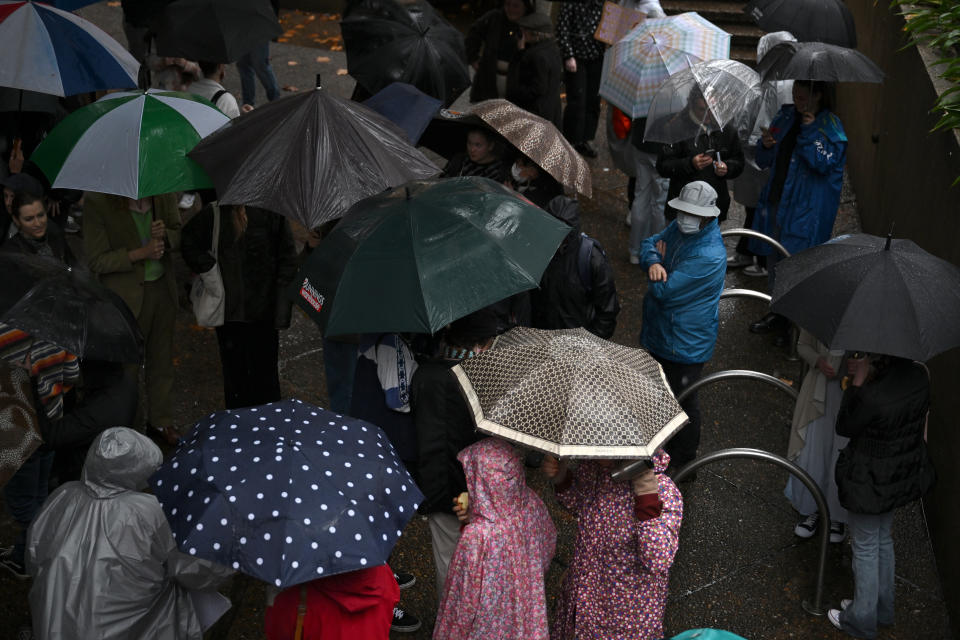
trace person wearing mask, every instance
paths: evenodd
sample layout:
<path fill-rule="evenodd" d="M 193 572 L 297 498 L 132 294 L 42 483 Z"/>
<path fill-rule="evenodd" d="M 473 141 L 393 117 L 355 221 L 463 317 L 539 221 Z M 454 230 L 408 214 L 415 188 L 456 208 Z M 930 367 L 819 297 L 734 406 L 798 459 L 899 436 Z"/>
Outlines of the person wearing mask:
<path fill-rule="evenodd" d="M 515 160 L 510 169 L 510 177 L 508 185 L 538 207 L 546 208 L 547 204 L 556 197 L 563 195 L 563 189 L 558 181 L 528 158 L 521 154 Z"/>
<path fill-rule="evenodd" d="M 471 25 L 465 39 L 467 59 L 475 72 L 470 93 L 470 102 L 477 102 L 489 99 L 502 98 L 506 96 L 507 75 L 510 62 L 517 54 L 520 31 L 515 21 L 535 11 L 533 0 L 504 0 L 502 7 L 488 11 Z"/>
<path fill-rule="evenodd" d="M 496 134 L 488 129 L 477 127 L 469 130 L 466 143 L 466 151 L 455 154 L 450 160 L 443 171 L 443 177 L 454 177 L 475 176 L 488 178 L 497 182 L 504 182 L 508 176 L 508 167 L 502 159 L 501 145 Z"/>
<path fill-rule="evenodd" d="M 563 113 L 563 134 L 581 155 L 590 158 L 596 158 L 598 154 L 592 143 L 599 122 L 600 106 L 599 91 L 605 47 L 603 43 L 593 37 L 602 17 L 604 0 L 589 0 L 585 2 L 561 2 L 556 29 L 556 38 L 564 64 L 564 86 L 566 90 L 566 107 Z"/>
<path fill-rule="evenodd" d="M 694 181 L 703 181 L 710 185 L 718 195 L 719 221 L 725 220 L 730 203 L 730 198 L 727 181 L 736 178 L 743 171 L 744 157 L 736 129 L 729 125 L 715 131 L 713 116 L 699 87 L 695 85 L 690 91 L 686 109 L 672 118 L 666 127 L 690 135 L 678 143 L 662 146 L 656 162 L 657 173 L 669 180 L 667 199 L 676 198 L 684 185 Z M 675 219 L 676 211 L 668 202 L 663 213 L 667 221 Z"/>
<path fill-rule="evenodd" d="M 930 401 L 930 383 L 928 369 L 921 363 L 888 355 L 875 354 L 848 358 L 849 385 L 843 394 L 836 423 L 837 435 L 851 438 L 837 459 L 836 478 L 840 503 L 847 509 L 853 558 L 854 598 L 841 600 L 840 609 L 830 609 L 826 617 L 835 627 L 857 638 L 876 639 L 878 625 L 890 626 L 894 623 L 895 568 L 894 543 L 891 534 L 895 509 L 923 496 L 935 482 L 935 474 L 926 445 L 926 427 Z"/>
<path fill-rule="evenodd" d="M 712 357 L 718 333 L 720 295 L 723 289 L 726 269 L 726 254 L 717 219 L 719 213 L 717 192 L 705 181 L 687 183 L 669 204 L 677 211 L 677 217 L 660 233 L 646 239 L 642 245 L 641 264 L 648 274 L 649 285 L 644 297 L 640 343 L 661 365 L 673 393 L 677 396 L 701 377 L 704 365 Z M 696 393 L 692 393 L 680 403 L 690 420 L 665 446 L 671 460 L 670 473 L 681 468 L 696 457 L 700 436 L 701 417 Z"/>
<path fill-rule="evenodd" d="M 542 276 L 539 288 L 532 291 L 531 300 L 533 315 L 532 326 L 542 329 L 561 329 L 583 327 L 600 338 L 610 339 L 616 327 L 616 317 L 620 308 L 612 269 L 604 251 L 595 240 L 581 233 L 579 206 L 576 200 L 563 196 L 557 196 L 546 205 L 547 212 L 570 226 L 571 230 L 564 239 Z"/>
<path fill-rule="evenodd" d="M 155 429 L 172 445 L 180 438 L 174 426 L 171 397 L 174 376 L 173 357 L 173 333 L 179 301 L 171 252 L 180 249 L 180 218 L 174 193 L 134 200 L 120 196 L 88 192 L 85 196 L 83 227 L 84 250 L 90 270 L 97 274 L 99 281 L 122 298 L 136 318 L 144 338 L 144 363 L 147 403 L 146 412 L 141 405 L 135 424 L 139 424 L 141 417 L 146 416 L 148 427 Z M 139 365 L 134 365 L 129 372 L 134 379 L 138 377 Z"/>
<path fill-rule="evenodd" d="M 770 168 L 770 178 L 760 195 L 752 228 L 777 240 L 792 254 L 823 243 L 831 237 L 840 199 L 847 147 L 847 138 L 841 122 L 831 110 L 832 86 L 821 82 L 795 81 L 792 88 L 793 103 L 782 106 L 769 127 L 764 129 L 756 148 L 756 163 L 762 169 Z M 788 322 L 781 316 L 771 312 L 750 325 L 750 331 L 757 334 L 778 333 L 779 342 L 784 343 Z M 782 257 L 767 243 L 752 239 L 750 247 L 757 255 L 766 255 L 770 292 L 774 284 L 774 266 Z"/>
<path fill-rule="evenodd" d="M 521 37 L 518 44 L 518 53 L 511 62 L 508 72 L 506 98 L 518 106 L 553 123 L 558 129 L 562 129 L 562 110 L 560 94 L 563 65 L 560 50 L 553 36 L 553 24 L 546 14 L 534 12 L 519 19 L 517 23 L 521 30 Z"/>

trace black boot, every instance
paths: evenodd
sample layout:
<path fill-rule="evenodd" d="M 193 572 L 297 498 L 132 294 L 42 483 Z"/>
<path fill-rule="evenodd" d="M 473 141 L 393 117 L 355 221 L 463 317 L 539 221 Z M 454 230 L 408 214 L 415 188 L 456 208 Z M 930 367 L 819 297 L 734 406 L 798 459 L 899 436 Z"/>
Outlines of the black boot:
<path fill-rule="evenodd" d="M 758 334 L 764 334 L 776 331 L 783 331 L 787 328 L 788 324 L 785 318 L 778 314 L 770 312 L 761 319 L 752 323 L 749 328 L 750 332 Z"/>

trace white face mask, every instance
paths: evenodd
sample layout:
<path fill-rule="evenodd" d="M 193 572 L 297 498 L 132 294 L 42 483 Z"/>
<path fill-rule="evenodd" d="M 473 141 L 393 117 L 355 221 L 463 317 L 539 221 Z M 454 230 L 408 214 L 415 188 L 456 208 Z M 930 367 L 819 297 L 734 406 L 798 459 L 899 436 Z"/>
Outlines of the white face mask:
<path fill-rule="evenodd" d="M 522 175 L 522 168 L 518 164 L 514 163 L 511 168 L 511 174 L 513 179 L 516 183 L 521 184 L 527 182 L 527 178 Z"/>
<path fill-rule="evenodd" d="M 682 212 L 678 212 L 676 220 L 680 232 L 688 235 L 697 233 L 700 229 L 700 225 L 701 217 Z"/>

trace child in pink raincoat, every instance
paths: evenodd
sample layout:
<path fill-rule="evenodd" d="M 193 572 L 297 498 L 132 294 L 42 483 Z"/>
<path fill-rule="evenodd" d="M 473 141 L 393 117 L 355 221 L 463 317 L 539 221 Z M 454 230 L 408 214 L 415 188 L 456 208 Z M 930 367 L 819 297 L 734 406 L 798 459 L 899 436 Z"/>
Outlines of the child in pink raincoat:
<path fill-rule="evenodd" d="M 544 577 L 554 553 L 556 538 L 555 527 L 542 500 L 526 484 L 521 454 L 504 440 L 486 438 L 462 450 L 458 457 L 464 468 L 469 495 L 468 520 L 453 556 L 439 608 L 433 640 L 510 640 L 545 640 L 549 637 L 545 598 Z"/>
<path fill-rule="evenodd" d="M 662 620 L 667 597 L 669 571 L 678 547 L 678 537 L 682 516 L 682 496 L 670 478 L 663 473 L 669 462 L 669 456 L 661 450 L 653 459 L 654 467 L 630 482 L 612 480 L 613 463 L 604 461 L 583 461 L 576 470 L 566 471 L 565 464 L 547 456 L 542 466 L 544 473 L 554 480 L 557 500 L 578 518 L 578 531 L 573 558 L 563 581 L 560 598 L 550 635 L 556 640 L 655 640 L 663 637 Z"/>

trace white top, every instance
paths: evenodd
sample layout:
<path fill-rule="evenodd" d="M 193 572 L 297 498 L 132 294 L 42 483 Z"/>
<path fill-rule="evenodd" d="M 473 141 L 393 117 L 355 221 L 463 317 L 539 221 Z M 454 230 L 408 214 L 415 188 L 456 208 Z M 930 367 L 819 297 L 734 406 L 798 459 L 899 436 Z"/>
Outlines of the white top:
<path fill-rule="evenodd" d="M 224 88 L 220 83 L 208 78 L 205 78 L 192 82 L 188 87 L 189 92 L 212 101 L 213 97 Z M 240 113 L 239 107 L 236 99 L 230 92 L 226 92 L 216 101 L 215 106 L 227 116 L 232 119 L 238 117 Z"/>

